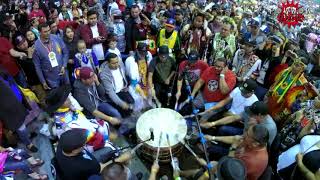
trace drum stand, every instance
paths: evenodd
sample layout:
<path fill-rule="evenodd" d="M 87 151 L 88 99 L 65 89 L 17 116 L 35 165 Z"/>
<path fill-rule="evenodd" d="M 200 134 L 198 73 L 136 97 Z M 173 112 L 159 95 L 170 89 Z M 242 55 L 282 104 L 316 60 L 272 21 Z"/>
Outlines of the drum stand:
<path fill-rule="evenodd" d="M 206 138 L 205 140 L 204 135 L 203 133 L 202 133 L 199 121 L 198 111 L 199 111 L 195 106 L 193 102 L 193 98 L 191 94 L 192 94 L 190 85 L 186 77 L 184 75 L 183 77 L 184 79 L 186 84 L 186 88 L 188 92 L 188 95 L 189 101 L 192 107 L 192 112 L 194 116 L 195 114 L 194 118 L 197 124 L 198 129 L 199 133 L 198 135 L 200 139 L 200 141 L 202 145 L 204 152 L 207 165 L 206 167 L 208 171 L 209 177 L 210 180 L 212 176 L 210 169 L 211 170 L 213 167 L 211 163 L 210 164 L 209 156 L 207 150 Z"/>

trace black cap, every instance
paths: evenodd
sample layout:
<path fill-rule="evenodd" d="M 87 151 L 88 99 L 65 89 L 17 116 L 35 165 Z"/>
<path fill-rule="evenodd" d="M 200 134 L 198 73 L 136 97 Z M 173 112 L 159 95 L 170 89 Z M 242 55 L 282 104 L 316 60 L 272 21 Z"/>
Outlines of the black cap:
<path fill-rule="evenodd" d="M 180 9 L 176 9 L 175 11 L 175 15 L 180 14 L 178 15 L 183 15 L 183 11 Z"/>
<path fill-rule="evenodd" d="M 54 89 L 49 92 L 46 98 L 46 102 L 47 106 L 45 110 L 46 112 L 51 113 L 55 112 L 56 110 L 62 106 L 68 97 L 71 91 L 71 87 L 69 85 L 65 85 Z"/>
<path fill-rule="evenodd" d="M 268 105 L 265 103 L 261 101 L 256 101 L 256 102 L 252 104 L 252 105 L 245 108 L 245 110 L 248 114 L 253 115 L 267 115 L 268 113 Z"/>
<path fill-rule="evenodd" d="M 87 130 L 83 129 L 70 129 L 62 134 L 60 137 L 59 141 L 59 145 L 62 149 L 62 150 L 66 152 L 70 152 L 74 150 L 84 146 L 86 142 L 87 138 Z"/>
<path fill-rule="evenodd" d="M 188 60 L 191 62 L 195 62 L 199 59 L 199 55 L 197 51 L 193 50 L 191 50 L 188 56 Z"/>
<path fill-rule="evenodd" d="M 162 45 L 164 46 L 160 46 L 159 48 L 159 52 L 158 53 L 162 55 L 168 55 L 169 54 L 169 50 L 168 46 Z"/>
<path fill-rule="evenodd" d="M 246 39 L 244 42 L 245 45 L 248 45 L 252 47 L 255 47 L 257 44 L 255 40 L 252 40 Z"/>
<path fill-rule="evenodd" d="M 260 23 L 257 21 L 253 19 L 253 20 L 250 21 L 249 25 L 251 26 L 255 26 L 260 27 Z"/>
<path fill-rule="evenodd" d="M 137 46 L 137 50 L 140 51 L 145 51 L 143 52 L 147 51 L 147 47 L 146 43 L 140 42 L 139 42 Z"/>
<path fill-rule="evenodd" d="M 245 81 L 240 88 L 241 92 L 245 94 L 252 93 L 253 93 L 258 86 L 255 80 L 251 79 L 249 79 L 245 80 Z"/>
<path fill-rule="evenodd" d="M 218 168 L 217 173 L 218 179 L 237 180 L 245 180 L 246 178 L 246 171 L 244 163 L 240 160 L 232 157 L 225 156 L 221 158 L 218 163 Z"/>
<path fill-rule="evenodd" d="M 171 13 L 169 11 L 165 11 L 163 15 L 163 17 L 170 18 L 171 17 Z"/>

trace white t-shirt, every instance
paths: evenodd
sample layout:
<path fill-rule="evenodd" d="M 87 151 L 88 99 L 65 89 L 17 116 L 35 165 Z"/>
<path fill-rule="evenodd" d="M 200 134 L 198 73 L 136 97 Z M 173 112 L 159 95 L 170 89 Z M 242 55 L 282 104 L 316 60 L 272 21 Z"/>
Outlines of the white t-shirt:
<path fill-rule="evenodd" d="M 234 114 L 239 115 L 243 112 L 245 107 L 250 106 L 255 102 L 259 100 L 258 99 L 255 94 L 254 94 L 248 98 L 246 98 L 241 95 L 241 91 L 240 91 L 239 87 L 237 87 L 231 92 L 229 96 L 233 99 L 231 107 L 229 111 L 233 113 Z"/>
<path fill-rule="evenodd" d="M 117 93 L 121 91 L 124 87 L 124 82 L 123 77 L 119 68 L 115 70 L 111 70 L 112 75 L 114 79 L 115 85 L 115 92 Z"/>
<path fill-rule="evenodd" d="M 97 59 L 100 60 L 104 60 L 104 51 L 102 43 L 98 43 L 100 44 L 94 44 L 92 47 L 93 50 L 96 55 Z M 99 34 L 97 25 L 93 26 L 90 27 L 93 35 L 93 39 L 94 38 L 101 36 Z"/>

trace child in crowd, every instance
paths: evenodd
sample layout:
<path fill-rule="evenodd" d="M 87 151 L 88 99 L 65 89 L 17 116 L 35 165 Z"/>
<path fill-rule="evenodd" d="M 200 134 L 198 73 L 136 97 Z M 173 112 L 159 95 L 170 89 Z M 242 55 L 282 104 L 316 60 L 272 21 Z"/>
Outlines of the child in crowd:
<path fill-rule="evenodd" d="M 120 51 L 117 47 L 117 36 L 115 34 L 111 34 L 110 36 L 109 34 L 109 37 L 107 41 L 108 49 L 106 53 L 105 58 L 109 53 L 113 53 L 117 55 L 120 61 L 121 60 L 122 60 L 121 52 Z"/>
<path fill-rule="evenodd" d="M 75 68 L 84 67 L 91 67 L 97 74 L 99 71 L 99 65 L 98 60 L 94 52 L 92 49 L 88 49 L 87 50 L 86 45 L 84 40 L 79 40 L 77 44 L 78 53 L 75 54 L 74 62 L 74 66 Z"/>

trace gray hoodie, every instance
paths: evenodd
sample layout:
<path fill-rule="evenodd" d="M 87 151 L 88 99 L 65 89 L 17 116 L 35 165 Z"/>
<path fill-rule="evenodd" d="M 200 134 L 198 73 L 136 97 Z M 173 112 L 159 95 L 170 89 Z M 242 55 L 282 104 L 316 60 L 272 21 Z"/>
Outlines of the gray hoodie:
<path fill-rule="evenodd" d="M 105 89 L 107 95 L 109 96 L 113 103 L 114 103 L 117 105 L 122 107 L 125 103 L 125 101 L 121 100 L 115 91 L 115 83 L 114 78 L 108 65 L 108 62 L 104 62 L 100 67 L 100 73 L 99 75 L 101 82 L 103 85 Z M 119 64 L 119 68 L 124 80 L 124 87 L 126 87 L 128 86 L 128 82 L 125 75 L 125 68 L 123 63 L 120 59 Z"/>

